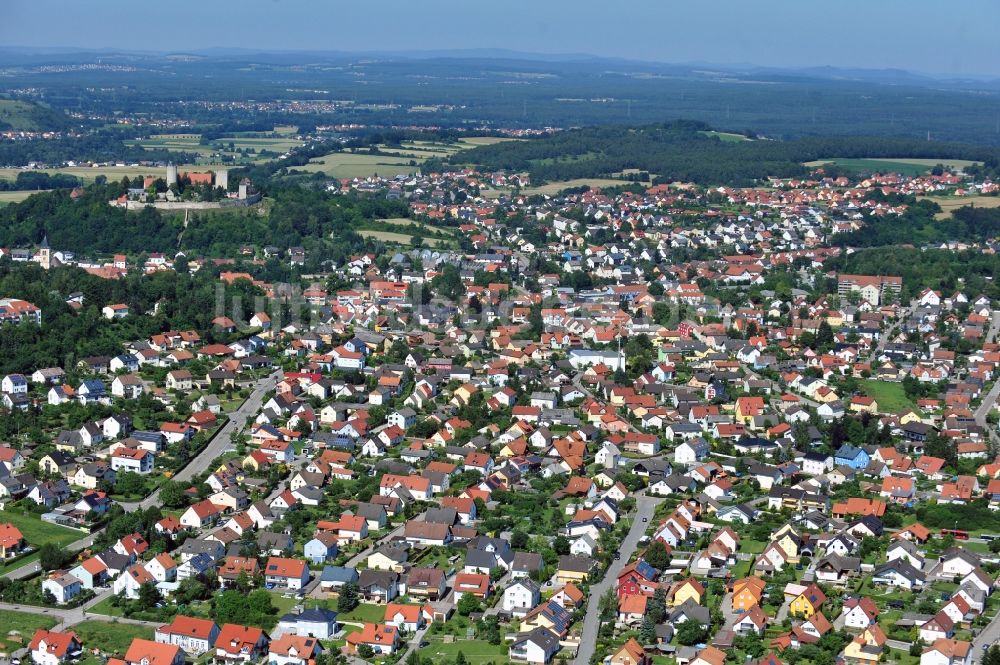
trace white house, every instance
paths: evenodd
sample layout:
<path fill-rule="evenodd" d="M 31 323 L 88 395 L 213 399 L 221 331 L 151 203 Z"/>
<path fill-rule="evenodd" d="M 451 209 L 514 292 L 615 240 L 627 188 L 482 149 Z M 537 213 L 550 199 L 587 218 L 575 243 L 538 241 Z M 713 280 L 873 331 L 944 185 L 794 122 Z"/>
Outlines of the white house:
<path fill-rule="evenodd" d="M 112 470 L 119 472 L 129 471 L 144 475 L 152 472 L 154 464 L 154 458 L 153 454 L 146 450 L 135 448 L 128 448 L 120 447 L 112 454 L 111 461 Z"/>
<path fill-rule="evenodd" d="M 501 605 L 502 609 L 517 616 L 522 616 L 526 614 L 538 604 L 540 599 L 540 587 L 532 580 L 523 578 L 513 582 L 504 590 Z"/>
<path fill-rule="evenodd" d="M 678 464 L 690 465 L 703 460 L 707 457 L 710 452 L 710 446 L 707 441 L 700 437 L 695 437 L 684 441 L 675 448 L 674 455 L 674 462 Z"/>
<path fill-rule="evenodd" d="M 42 589 L 51 593 L 58 604 L 64 604 L 76 597 L 82 590 L 82 584 L 80 580 L 71 574 L 64 574 L 48 578 L 42 581 Z"/>
<path fill-rule="evenodd" d="M 187 654 L 198 656 L 207 652 L 213 647 L 220 631 L 219 626 L 212 620 L 179 615 L 175 615 L 172 623 L 158 627 L 155 634 L 155 642 L 178 646 Z"/>
<path fill-rule="evenodd" d="M 919 665 L 968 665 L 971 661 L 972 647 L 971 643 L 965 641 L 941 638 L 936 640 L 922 652 Z"/>
<path fill-rule="evenodd" d="M 32 660 L 37 665 L 58 665 L 71 659 L 75 660 L 81 654 L 82 646 L 73 632 L 61 632 L 38 629 L 32 638 L 29 648 Z"/>

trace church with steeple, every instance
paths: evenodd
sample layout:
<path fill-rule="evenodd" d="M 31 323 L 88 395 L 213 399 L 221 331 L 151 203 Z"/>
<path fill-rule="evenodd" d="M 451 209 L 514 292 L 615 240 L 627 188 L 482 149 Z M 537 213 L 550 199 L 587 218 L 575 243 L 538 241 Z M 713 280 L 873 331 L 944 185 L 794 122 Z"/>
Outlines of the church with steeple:
<path fill-rule="evenodd" d="M 37 248 L 33 260 L 39 264 L 43 269 L 48 270 L 53 266 L 53 258 L 46 234 Z"/>

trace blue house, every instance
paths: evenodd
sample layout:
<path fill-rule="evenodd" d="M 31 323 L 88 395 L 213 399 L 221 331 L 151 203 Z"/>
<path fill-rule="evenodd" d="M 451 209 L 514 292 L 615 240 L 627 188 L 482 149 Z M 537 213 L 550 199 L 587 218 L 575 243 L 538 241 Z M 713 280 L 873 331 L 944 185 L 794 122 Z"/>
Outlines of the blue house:
<path fill-rule="evenodd" d="M 866 468 L 870 461 L 870 456 L 863 449 L 850 445 L 844 445 L 836 452 L 834 460 L 836 465 L 845 465 L 856 470 Z"/>
<path fill-rule="evenodd" d="M 339 551 L 336 540 L 336 536 L 330 533 L 319 533 L 305 544 L 303 552 L 306 558 L 315 564 L 321 564 L 336 558 Z"/>

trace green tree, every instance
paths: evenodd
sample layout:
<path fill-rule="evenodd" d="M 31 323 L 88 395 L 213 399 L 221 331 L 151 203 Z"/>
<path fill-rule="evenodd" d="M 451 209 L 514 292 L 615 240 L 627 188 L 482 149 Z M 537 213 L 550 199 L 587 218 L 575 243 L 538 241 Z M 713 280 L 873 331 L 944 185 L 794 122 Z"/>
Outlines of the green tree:
<path fill-rule="evenodd" d="M 359 591 L 357 583 L 352 581 L 344 585 L 338 598 L 337 605 L 337 610 L 342 613 L 349 612 L 357 607 L 359 603 Z"/>
<path fill-rule="evenodd" d="M 180 483 L 171 480 L 164 483 L 161 487 L 159 498 L 162 504 L 168 508 L 180 508 L 188 505 L 188 498 L 184 487 Z"/>
<path fill-rule="evenodd" d="M 469 593 L 465 593 L 458 602 L 456 607 L 458 612 L 461 616 L 468 616 L 474 612 L 478 611 L 481 607 L 479 599 L 475 596 Z"/>
<path fill-rule="evenodd" d="M 679 625 L 676 635 L 678 643 L 685 646 L 689 646 L 703 642 L 707 634 L 706 629 L 696 621 L 688 620 Z"/>
<path fill-rule="evenodd" d="M 42 544 L 39 549 L 40 565 L 46 571 L 59 569 L 63 567 L 67 557 L 67 552 L 56 544 L 50 542 Z"/>
<path fill-rule="evenodd" d="M 671 558 L 670 554 L 667 550 L 665 544 L 659 540 L 654 540 L 647 549 L 642 558 L 654 568 L 661 572 L 669 567 Z"/>

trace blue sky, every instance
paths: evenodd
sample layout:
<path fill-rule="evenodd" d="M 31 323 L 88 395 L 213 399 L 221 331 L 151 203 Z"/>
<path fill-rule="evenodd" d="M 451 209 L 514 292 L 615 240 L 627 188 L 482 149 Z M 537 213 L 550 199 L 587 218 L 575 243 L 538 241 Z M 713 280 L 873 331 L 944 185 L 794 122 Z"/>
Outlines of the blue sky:
<path fill-rule="evenodd" d="M 472 1 L 414 0 L 242 0 L 238 2 L 214 0 L 0 0 L 0 46 L 24 46 L 110 48 L 175 51 L 212 47 L 234 47 L 270 50 L 396 51 L 495 48 L 547 53 L 581 53 L 665 62 L 746 63 L 785 67 L 828 65 L 853 68 L 900 68 L 918 72 L 1000 76 L 1000 3 L 995 0 L 964 0 L 958 3 L 935 0 L 675 0 L 534 0 Z"/>

